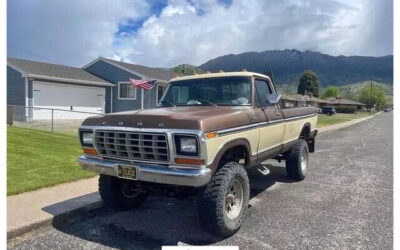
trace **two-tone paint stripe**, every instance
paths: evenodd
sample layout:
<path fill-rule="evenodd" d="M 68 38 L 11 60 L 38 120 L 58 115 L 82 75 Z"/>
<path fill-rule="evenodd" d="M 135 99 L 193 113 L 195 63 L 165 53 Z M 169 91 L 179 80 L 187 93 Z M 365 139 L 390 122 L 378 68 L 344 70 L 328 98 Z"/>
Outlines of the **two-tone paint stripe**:
<path fill-rule="evenodd" d="M 218 136 L 222 136 L 233 133 L 249 130 L 253 129 L 270 125 L 274 125 L 287 121 L 292 121 L 306 118 L 315 116 L 318 114 L 309 114 L 311 115 L 306 115 L 288 118 L 276 120 L 271 120 L 273 121 L 255 123 L 247 125 L 236 127 L 225 129 L 217 131 Z"/>

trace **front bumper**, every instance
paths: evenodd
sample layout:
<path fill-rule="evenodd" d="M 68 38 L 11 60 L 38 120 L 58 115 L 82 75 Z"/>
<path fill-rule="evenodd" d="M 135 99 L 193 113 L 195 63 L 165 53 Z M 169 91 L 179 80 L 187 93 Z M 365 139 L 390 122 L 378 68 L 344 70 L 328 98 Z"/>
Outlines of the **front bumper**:
<path fill-rule="evenodd" d="M 180 169 L 162 166 L 148 165 L 140 163 L 138 164 L 131 164 L 137 168 L 137 180 L 141 181 L 175 185 L 199 187 L 208 183 L 211 178 L 211 171 L 209 168 L 197 169 Z M 78 160 L 81 167 L 86 170 L 102 174 L 118 177 L 118 162 L 106 160 L 91 158 L 82 155 Z M 122 163 L 126 166 L 128 164 Z"/>

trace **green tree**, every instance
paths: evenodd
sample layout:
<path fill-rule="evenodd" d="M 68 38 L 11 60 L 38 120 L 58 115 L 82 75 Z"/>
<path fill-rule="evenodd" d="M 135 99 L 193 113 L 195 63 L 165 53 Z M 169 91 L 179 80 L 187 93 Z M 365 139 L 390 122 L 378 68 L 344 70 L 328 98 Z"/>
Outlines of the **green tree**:
<path fill-rule="evenodd" d="M 367 104 L 367 108 L 375 107 L 380 110 L 381 109 L 385 108 L 388 104 L 388 99 L 384 90 L 380 86 L 376 85 L 368 85 L 370 86 L 365 86 L 362 90 L 359 98 L 360 102 Z M 372 94 L 371 92 L 372 89 Z"/>
<path fill-rule="evenodd" d="M 302 95 L 311 93 L 314 97 L 319 97 L 319 84 L 320 86 L 318 75 L 314 72 L 310 70 L 306 70 L 301 76 L 299 80 L 299 83 L 297 93 Z"/>
<path fill-rule="evenodd" d="M 323 98 L 328 98 L 332 97 L 337 98 L 339 95 L 339 89 L 337 87 L 333 86 L 329 87 L 325 90 L 325 91 L 323 95 Z"/>

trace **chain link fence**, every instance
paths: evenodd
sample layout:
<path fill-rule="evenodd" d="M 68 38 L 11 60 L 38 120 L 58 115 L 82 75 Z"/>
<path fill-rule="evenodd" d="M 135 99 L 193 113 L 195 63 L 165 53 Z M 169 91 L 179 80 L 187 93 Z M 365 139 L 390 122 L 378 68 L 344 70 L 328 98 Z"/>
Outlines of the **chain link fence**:
<path fill-rule="evenodd" d="M 83 120 L 89 117 L 97 115 L 101 115 L 103 113 L 96 113 L 80 111 L 76 111 L 65 109 L 59 109 L 36 107 L 17 106 L 13 105 L 7 105 L 7 124 L 10 126 L 25 128 L 42 130 L 51 132 L 66 133 L 76 133 Z"/>

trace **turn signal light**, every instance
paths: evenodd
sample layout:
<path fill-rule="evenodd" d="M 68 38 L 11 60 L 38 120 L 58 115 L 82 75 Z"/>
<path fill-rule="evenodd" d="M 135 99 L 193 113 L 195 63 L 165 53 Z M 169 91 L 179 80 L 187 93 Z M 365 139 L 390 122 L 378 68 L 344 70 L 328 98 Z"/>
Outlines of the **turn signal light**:
<path fill-rule="evenodd" d="M 182 158 L 175 158 L 175 163 L 177 164 L 194 165 L 203 165 L 205 164 L 205 160 L 203 159 L 198 159 Z"/>
<path fill-rule="evenodd" d="M 207 70 L 205 73 L 208 74 L 212 73 L 211 72 Z"/>
<path fill-rule="evenodd" d="M 83 151 L 85 154 L 98 155 L 97 151 L 95 149 L 87 148 L 83 148 Z"/>
<path fill-rule="evenodd" d="M 224 71 L 222 70 L 217 71 L 220 73 L 224 73 Z"/>
<path fill-rule="evenodd" d="M 242 71 L 243 72 L 247 72 L 247 69 L 243 68 Z"/>
<path fill-rule="evenodd" d="M 211 133 L 207 133 L 204 135 L 206 139 L 211 139 L 217 137 L 218 133 L 217 135 L 217 132 L 209 132 Z"/>

